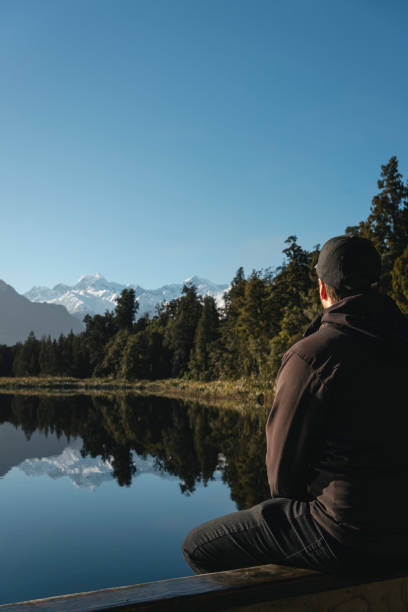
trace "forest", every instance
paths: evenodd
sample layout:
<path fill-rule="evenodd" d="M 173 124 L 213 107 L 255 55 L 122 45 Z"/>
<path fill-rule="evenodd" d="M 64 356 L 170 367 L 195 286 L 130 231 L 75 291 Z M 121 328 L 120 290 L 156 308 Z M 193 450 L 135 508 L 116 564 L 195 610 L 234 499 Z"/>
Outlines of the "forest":
<path fill-rule="evenodd" d="M 185 285 L 181 297 L 161 305 L 153 317 L 143 316 L 136 319 L 138 305 L 133 289 L 124 289 L 118 298 L 115 310 L 84 318 L 85 330 L 79 335 L 71 334 L 54 339 L 45 337 L 37 339 L 32 332 L 25 342 L 11 346 L 0 345 L 0 376 L 33 377 L 66 376 L 81 378 L 103 378 L 133 380 L 151 380 L 180 377 L 206 381 L 220 379 L 253 378 L 272 385 L 278 371 L 282 355 L 295 342 L 302 337 L 304 330 L 321 309 L 317 288 L 317 279 L 314 267 L 319 253 L 319 245 L 308 251 L 298 244 L 297 237 L 293 235 L 285 240 L 284 263 L 276 269 L 253 270 L 247 277 L 242 266 L 238 269 L 225 296 L 224 305 L 220 310 L 211 296 L 200 297 L 193 285 Z M 403 314 L 408 315 L 408 185 L 399 171 L 397 158 L 393 156 L 381 169 L 377 193 L 373 198 L 367 219 L 345 229 L 346 234 L 363 236 L 373 241 L 382 258 L 382 289 L 396 301 Z"/>

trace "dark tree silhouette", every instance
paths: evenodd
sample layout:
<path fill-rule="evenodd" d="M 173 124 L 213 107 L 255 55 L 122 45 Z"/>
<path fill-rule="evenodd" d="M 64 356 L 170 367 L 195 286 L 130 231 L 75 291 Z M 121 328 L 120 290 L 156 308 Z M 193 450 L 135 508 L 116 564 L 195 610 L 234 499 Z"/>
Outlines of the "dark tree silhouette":
<path fill-rule="evenodd" d="M 115 317 L 115 321 L 119 329 L 123 329 L 128 331 L 132 331 L 135 315 L 139 306 L 135 299 L 135 293 L 134 289 L 129 289 L 125 288 L 116 300 Z"/>

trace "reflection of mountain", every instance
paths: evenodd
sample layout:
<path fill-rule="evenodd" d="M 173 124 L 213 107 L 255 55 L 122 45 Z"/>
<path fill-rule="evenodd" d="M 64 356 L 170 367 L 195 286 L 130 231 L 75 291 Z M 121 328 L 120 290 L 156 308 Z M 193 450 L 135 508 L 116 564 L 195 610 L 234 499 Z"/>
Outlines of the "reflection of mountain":
<path fill-rule="evenodd" d="M 265 468 L 265 414 L 252 413 L 243 415 L 235 411 L 204 407 L 197 404 L 158 397 L 124 396 L 93 396 L 79 395 L 74 397 L 28 396 L 3 396 L 1 400 L 0 422 L 19 427 L 29 435 L 38 430 L 45 436 L 56 431 L 69 437 L 53 453 L 49 448 L 50 439 L 55 441 L 55 436 L 40 437 L 46 445 L 35 453 L 32 449 L 9 460 L 6 469 L 19 463 L 27 474 L 46 474 L 55 479 L 66 475 L 78 486 L 94 487 L 113 477 L 120 486 L 130 486 L 134 478 L 143 473 L 157 473 L 161 478 L 173 477 L 177 479 L 182 493 L 191 495 L 197 488 L 220 476 L 231 487 L 231 496 L 239 508 L 249 507 L 269 496 Z M 42 460 L 23 460 L 43 456 Z"/>
<path fill-rule="evenodd" d="M 35 431 L 28 440 L 26 434 L 20 429 L 8 423 L 5 423 L 0 426 L 0 477 L 4 476 L 10 469 L 27 459 L 33 457 L 45 457 L 54 455 L 61 452 L 67 446 L 68 442 L 67 437 L 63 434 L 59 439 L 55 433 L 49 433 L 47 437 L 42 432 Z"/>
<path fill-rule="evenodd" d="M 66 447 L 60 455 L 40 458 L 27 459 L 18 466 L 27 476 L 36 476 L 47 475 L 54 479 L 61 478 L 65 476 L 71 479 L 75 486 L 83 488 L 88 488 L 93 489 L 105 482 L 113 479 L 113 467 L 110 459 L 105 461 L 99 457 L 95 458 L 88 456 L 84 458 L 81 454 L 80 450 L 82 446 L 82 441 L 78 440 Z M 132 457 L 136 470 L 134 477 L 142 474 L 153 473 L 158 475 L 163 478 L 177 480 L 176 478 L 156 469 L 154 460 L 151 456 L 146 459 L 137 456 L 136 453 L 132 453 Z"/>

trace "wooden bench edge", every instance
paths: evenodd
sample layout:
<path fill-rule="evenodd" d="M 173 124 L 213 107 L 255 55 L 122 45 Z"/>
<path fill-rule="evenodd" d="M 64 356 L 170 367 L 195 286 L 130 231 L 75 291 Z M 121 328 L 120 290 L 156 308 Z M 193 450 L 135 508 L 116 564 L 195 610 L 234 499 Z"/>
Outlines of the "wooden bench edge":
<path fill-rule="evenodd" d="M 92 612 L 133 610 L 144 611 L 193 610 L 197 612 L 211 608 L 212 612 L 218 610 L 309 594 L 406 576 L 408 572 L 403 572 L 399 575 L 369 574 L 348 575 L 344 574 L 325 574 L 313 571 L 273 565 L 260 566 L 138 584 L 128 586 L 114 587 L 81 593 L 56 596 L 29 601 L 12 603 L 0 605 L 0 612 L 32 612 L 36 611 L 59 612 Z"/>

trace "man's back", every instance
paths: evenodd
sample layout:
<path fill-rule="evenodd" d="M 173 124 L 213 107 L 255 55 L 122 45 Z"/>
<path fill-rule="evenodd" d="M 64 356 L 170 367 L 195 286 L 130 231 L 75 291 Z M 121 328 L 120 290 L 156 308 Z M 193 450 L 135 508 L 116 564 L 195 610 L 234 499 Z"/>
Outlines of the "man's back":
<path fill-rule="evenodd" d="M 408 456 L 406 439 L 408 428 L 408 408 L 406 398 L 406 384 L 408 377 L 408 323 L 390 299 L 377 293 L 368 293 L 345 298 L 324 311 L 320 328 L 293 346 L 284 357 L 278 380 L 276 398 L 267 426 L 268 451 L 267 465 L 272 497 L 283 496 L 311 500 L 311 514 L 327 531 L 343 543 L 367 549 L 367 541 L 379 535 L 405 530 L 405 505 L 408 500 Z"/>
<path fill-rule="evenodd" d="M 408 377 L 408 322 L 391 299 L 378 292 L 381 275 L 381 259 L 373 244 L 363 237 L 346 235 L 332 238 L 323 245 L 316 266 L 320 299 L 324 310 L 322 316 L 311 325 L 304 339 L 294 345 L 285 355 L 278 375 L 274 403 L 266 426 L 267 444 L 266 461 L 271 498 L 251 508 L 215 519 L 194 529 L 186 539 L 183 548 L 186 559 L 195 571 L 211 571 L 272 562 L 331 571 L 357 569 L 375 564 L 406 561 L 408 529 L 405 517 L 408 498 L 408 475 L 406 381 Z"/>

